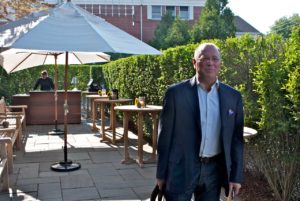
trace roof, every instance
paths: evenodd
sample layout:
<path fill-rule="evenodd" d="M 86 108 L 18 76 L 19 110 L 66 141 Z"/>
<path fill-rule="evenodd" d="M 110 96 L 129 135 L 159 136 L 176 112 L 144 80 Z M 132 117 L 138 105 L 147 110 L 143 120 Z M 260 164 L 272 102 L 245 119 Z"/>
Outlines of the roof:
<path fill-rule="evenodd" d="M 257 32 L 258 34 L 262 34 L 259 31 L 247 22 L 245 20 L 238 16 L 235 16 L 234 23 L 236 27 L 236 32 L 248 32 L 253 33 Z"/>

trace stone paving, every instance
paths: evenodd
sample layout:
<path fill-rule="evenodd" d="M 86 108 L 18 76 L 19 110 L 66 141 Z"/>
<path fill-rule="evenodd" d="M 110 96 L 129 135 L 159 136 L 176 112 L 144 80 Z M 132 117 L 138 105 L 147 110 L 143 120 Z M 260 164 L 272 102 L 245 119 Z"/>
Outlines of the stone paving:
<path fill-rule="evenodd" d="M 53 125 L 26 126 L 25 134 L 24 151 L 14 151 L 14 171 L 10 178 L 10 182 L 11 188 L 8 194 L 4 192 L 0 193 L 0 201 L 36 200 L 49 201 L 117 200 L 149 200 L 150 194 L 154 187 L 156 166 L 155 164 L 146 164 L 142 169 L 136 164 L 125 165 L 120 163 L 124 155 L 124 148 L 122 143 L 115 145 L 108 143 L 101 143 L 99 132 L 92 132 L 90 123 L 83 120 L 81 124 L 68 124 L 68 131 L 67 141 L 68 151 L 68 159 L 81 164 L 81 169 L 70 172 L 58 172 L 52 171 L 50 167 L 54 163 L 64 160 L 64 153 L 62 148 L 64 144 L 64 140 L 63 135 L 47 135 L 53 129 Z M 133 133 L 129 133 L 130 143 L 130 154 L 133 158 L 137 157 L 136 141 L 137 137 Z M 145 143 L 144 148 L 144 158 L 149 158 L 152 148 Z M 121 134 L 123 130 L 120 126 L 117 129 L 117 133 Z M 59 128 L 64 128 L 60 124 Z"/>
<path fill-rule="evenodd" d="M 0 201 L 13 200 L 32 200 L 55 201 L 96 200 L 147 200 L 155 184 L 155 164 L 146 164 L 142 169 L 136 164 L 125 165 L 120 163 L 123 158 L 124 149 L 122 143 L 115 145 L 108 143 L 101 143 L 99 132 L 93 132 L 89 123 L 83 121 L 81 124 L 69 124 L 67 141 L 68 143 L 68 159 L 81 164 L 81 169 L 70 172 L 55 172 L 50 169 L 52 164 L 64 160 L 64 153 L 62 148 L 64 144 L 64 140 L 63 135 L 48 135 L 48 131 L 53 130 L 53 125 L 27 126 L 25 133 L 26 138 L 24 151 L 14 151 L 15 155 L 14 160 L 14 172 L 10 177 L 10 182 L 11 188 L 9 193 L 0 193 Z M 135 146 L 131 146 L 130 153 L 134 159 L 137 155 Z M 136 136 L 130 133 L 131 143 L 136 143 Z M 122 129 L 118 128 L 116 133 L 121 133 Z M 145 150 L 150 150 L 150 148 L 145 145 Z M 149 153 L 145 152 L 145 157 L 148 157 Z"/>

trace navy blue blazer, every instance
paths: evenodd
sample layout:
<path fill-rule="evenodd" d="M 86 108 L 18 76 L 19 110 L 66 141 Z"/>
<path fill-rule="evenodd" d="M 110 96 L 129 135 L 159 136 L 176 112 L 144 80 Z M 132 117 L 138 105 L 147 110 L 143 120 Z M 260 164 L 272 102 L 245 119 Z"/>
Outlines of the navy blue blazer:
<path fill-rule="evenodd" d="M 161 113 L 159 124 L 158 155 L 157 171 L 156 178 L 165 180 L 168 191 L 176 193 L 182 193 L 188 190 L 194 189 L 198 182 L 200 171 L 199 153 L 201 141 L 201 134 L 200 111 L 198 98 L 196 76 L 190 79 L 171 86 L 166 91 L 163 103 L 163 109 Z M 243 149 L 244 145 L 243 134 L 244 120 L 242 98 L 240 93 L 236 90 L 220 82 L 218 91 L 219 97 L 221 120 L 221 136 L 222 152 L 224 161 L 222 169 L 224 170 L 223 175 L 223 184 L 228 188 L 228 182 L 234 182 L 241 183 L 243 179 Z"/>

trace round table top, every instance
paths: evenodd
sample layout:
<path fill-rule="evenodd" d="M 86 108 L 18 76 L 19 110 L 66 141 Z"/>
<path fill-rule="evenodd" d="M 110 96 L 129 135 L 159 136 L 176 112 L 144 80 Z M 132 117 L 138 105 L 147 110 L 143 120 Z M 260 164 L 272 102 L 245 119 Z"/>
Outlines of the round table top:
<path fill-rule="evenodd" d="M 244 127 L 244 131 L 243 136 L 246 138 L 252 137 L 256 135 L 257 134 L 257 130 L 253 129 L 254 128 Z"/>
<path fill-rule="evenodd" d="M 103 99 L 107 99 L 108 98 L 107 94 L 106 96 L 101 96 L 97 94 L 93 94 L 91 95 L 86 95 L 86 98 L 96 98 Z"/>
<path fill-rule="evenodd" d="M 94 102 L 97 103 L 119 103 L 128 102 L 132 101 L 132 99 L 122 98 L 118 98 L 120 99 L 95 99 Z"/>
<path fill-rule="evenodd" d="M 114 107 L 115 110 L 126 111 L 136 111 L 140 112 L 138 111 L 147 112 L 158 112 L 162 110 L 162 106 L 154 105 L 146 105 L 146 107 L 144 108 L 138 108 L 137 106 L 133 105 L 121 105 L 123 106 L 118 106 Z"/>
<path fill-rule="evenodd" d="M 98 94 L 98 92 L 96 91 L 81 91 L 82 94 Z"/>

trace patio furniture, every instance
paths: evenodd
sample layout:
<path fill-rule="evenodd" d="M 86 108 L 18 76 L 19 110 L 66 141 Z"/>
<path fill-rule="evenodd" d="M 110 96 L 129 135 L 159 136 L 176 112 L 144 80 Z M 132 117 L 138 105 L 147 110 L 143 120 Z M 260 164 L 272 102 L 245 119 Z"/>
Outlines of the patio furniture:
<path fill-rule="evenodd" d="M 3 96 L 0 101 L 0 139 L 3 138 L 10 138 L 13 146 L 16 144 L 16 147 L 18 150 L 22 148 L 22 142 L 21 142 L 23 135 L 22 137 L 23 128 L 25 127 L 26 123 L 26 119 L 25 110 L 27 107 L 26 105 L 16 106 L 6 106 L 5 101 Z M 12 112 L 7 108 L 10 108 L 21 109 L 21 112 Z M 9 125 L 4 126 L 3 122 L 4 122 Z"/>
<path fill-rule="evenodd" d="M 90 103 L 87 98 L 86 96 L 89 95 L 94 95 L 98 94 L 98 92 L 82 91 L 81 92 L 81 100 L 83 108 L 83 110 L 85 110 L 88 114 L 89 106 L 90 108 Z"/>
<path fill-rule="evenodd" d="M 20 115 L 21 117 L 20 122 L 21 120 L 21 124 L 24 129 L 26 128 L 26 113 L 27 105 L 23 104 L 13 105 L 8 106 L 5 101 L 4 97 L 2 97 L 0 101 L 0 115 Z M 12 122 L 10 123 L 16 124 L 16 122 Z M 0 122 L 3 121 L 0 117 Z"/>
<path fill-rule="evenodd" d="M 95 112 L 96 104 L 100 104 L 101 118 L 101 128 L 102 138 L 101 142 L 107 141 L 112 143 L 115 144 L 115 143 L 123 141 L 123 137 L 119 138 L 121 139 L 116 139 L 116 130 L 115 132 L 116 124 L 116 114 L 114 110 L 115 105 L 118 104 L 123 104 L 132 102 L 132 99 L 128 99 L 121 98 L 117 99 L 113 99 L 115 100 L 107 99 L 98 99 L 94 100 L 94 102 L 95 106 L 93 107 Z M 110 124 L 109 129 L 111 129 L 112 131 L 112 138 L 109 138 L 107 135 L 106 137 L 106 132 L 108 129 L 105 129 L 105 113 L 104 108 L 106 104 L 110 105 Z"/>
<path fill-rule="evenodd" d="M 101 96 L 97 94 L 92 94 L 90 95 L 86 95 L 86 97 L 88 105 L 90 105 L 90 107 L 87 107 L 87 112 L 86 110 L 87 116 L 87 118 L 90 118 L 90 114 L 91 112 L 93 116 L 94 114 L 93 115 L 94 107 L 93 101 L 96 99 L 108 99 L 108 96 L 107 95 L 103 96 Z"/>
<path fill-rule="evenodd" d="M 15 142 L 19 140 L 17 140 L 18 136 L 18 133 L 15 128 L 7 128 L 5 129 L 0 129 L 0 143 L 1 141 L 0 147 L 3 146 L 5 147 L 5 155 L 7 160 L 8 172 L 9 173 L 13 173 L 13 147 Z"/>
<path fill-rule="evenodd" d="M 114 109 L 118 111 L 122 111 L 123 113 L 123 117 L 124 139 L 124 153 L 125 157 L 123 161 L 121 162 L 124 164 L 129 164 L 135 162 L 137 162 L 140 167 L 143 167 L 144 162 L 145 163 L 155 163 L 156 161 L 156 149 L 157 145 L 158 123 L 158 115 L 161 111 L 162 110 L 162 106 L 151 105 L 147 105 L 147 106 L 143 108 L 139 108 L 134 105 L 125 105 L 121 106 L 116 106 Z M 138 159 L 134 160 L 129 156 L 128 145 L 128 125 L 130 114 L 130 113 L 135 112 L 138 114 L 137 122 L 138 126 Z M 143 133 L 144 115 L 148 113 L 151 115 L 152 119 L 153 132 L 152 135 L 152 154 L 150 159 L 146 160 L 143 159 L 143 139 L 144 131 Z"/>
<path fill-rule="evenodd" d="M 45 124 L 50 125 L 55 124 L 55 112 L 54 114 L 55 106 L 54 98 L 55 92 L 53 91 L 30 91 L 28 95 L 17 94 L 13 96 L 13 104 L 16 105 L 22 104 L 23 105 L 28 105 L 28 109 L 26 111 L 27 124 L 32 125 L 41 125 Z M 80 108 L 81 100 L 81 91 L 68 91 L 68 111 L 69 109 L 68 118 L 68 123 L 73 124 L 81 123 L 81 106 Z M 65 95 L 63 90 L 57 90 L 57 97 L 58 98 L 57 105 L 57 116 L 58 114 L 57 120 L 58 124 L 64 123 L 64 97 Z"/>
<path fill-rule="evenodd" d="M 2 145 L 5 141 L 5 144 L 0 146 L 5 146 L 7 159 L 8 168 L 8 172 L 11 173 L 13 172 L 13 146 L 15 145 L 17 150 L 19 150 L 23 148 L 22 143 L 23 132 L 22 123 L 22 118 L 24 122 L 23 113 L 21 112 L 7 112 L 5 113 L 1 113 L 0 116 L 0 140 L 2 140 Z M 8 128 L 4 127 L 2 123 L 5 121 L 8 122 Z"/>
<path fill-rule="evenodd" d="M 253 129 L 254 128 L 246 127 L 245 125 L 244 130 L 244 131 L 243 135 L 245 139 L 248 139 L 253 137 L 257 135 L 257 130 Z"/>
<path fill-rule="evenodd" d="M 8 138 L 0 138 L 0 192 L 4 191 L 8 191 L 9 185 L 9 160 L 13 160 L 12 159 L 12 155 L 10 159 L 7 152 L 7 148 L 11 145 L 11 140 Z"/>

